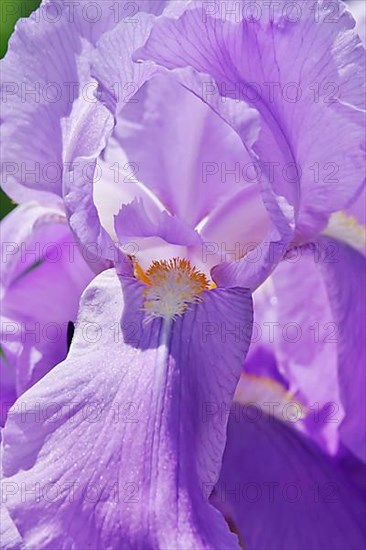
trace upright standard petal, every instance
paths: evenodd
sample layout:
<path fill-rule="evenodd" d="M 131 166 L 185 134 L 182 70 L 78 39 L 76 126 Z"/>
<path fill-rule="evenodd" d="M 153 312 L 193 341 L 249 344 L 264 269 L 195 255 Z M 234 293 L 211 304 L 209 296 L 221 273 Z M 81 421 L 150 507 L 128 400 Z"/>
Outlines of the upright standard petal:
<path fill-rule="evenodd" d="M 146 59 L 152 59 L 170 69 L 188 66 L 215 77 L 220 95 L 245 99 L 261 113 L 262 130 L 254 149 L 258 154 L 260 162 L 266 160 L 277 161 L 271 179 L 277 194 L 285 196 L 292 205 L 297 206 L 300 188 L 302 196 L 297 224 L 300 234 L 314 233 L 314 229 L 323 228 L 326 215 L 347 205 L 358 192 L 364 181 L 363 142 L 363 75 L 364 49 L 356 34 L 352 32 L 354 21 L 342 2 L 336 3 L 334 19 L 330 25 L 331 7 L 321 0 L 312 7 L 304 3 L 298 6 L 297 13 L 290 17 L 285 0 L 277 3 L 272 10 L 263 10 L 256 21 L 245 17 L 247 2 L 217 2 L 213 17 L 205 5 L 200 9 L 187 11 L 177 20 L 162 18 L 157 22 L 146 46 L 137 54 Z M 288 56 L 289 45 L 297 55 L 298 63 L 292 63 Z M 312 177 L 315 161 L 326 173 Z M 268 147 L 273 144 L 272 158 L 268 160 Z M 315 125 L 320 123 L 326 131 L 318 132 Z M 278 167 L 283 177 L 276 178 Z M 332 90 L 324 86 L 330 83 L 334 84 Z"/>
<path fill-rule="evenodd" d="M 30 495 L 31 511 L 24 504 L 21 493 L 8 490 L 7 507 L 26 544 L 47 549 L 83 548 L 238 548 L 236 537 L 230 533 L 224 519 L 208 502 L 208 495 L 201 484 L 208 482 L 214 485 L 218 478 L 226 435 L 227 413 L 249 343 L 252 318 L 251 298 L 248 291 L 241 289 L 218 289 L 204 292 L 200 303 L 192 304 L 181 317 L 169 322 L 160 318 L 145 322 L 143 286 L 134 279 L 119 278 L 113 269 L 98 276 L 84 293 L 75 334 L 68 358 L 19 399 L 11 411 L 4 433 L 4 491 L 14 483 L 28 491 L 35 488 L 39 495 Z M 34 407 L 39 409 L 39 417 L 31 413 Z M 18 411 L 23 405 L 23 415 Z"/>
<path fill-rule="evenodd" d="M 234 531 L 239 533 L 244 547 L 253 550 L 353 550 L 365 547 L 366 537 L 364 517 L 366 511 L 364 494 L 350 479 L 348 471 L 324 454 L 309 440 L 280 421 L 265 415 L 259 418 L 250 408 L 241 406 L 237 401 L 232 407 L 228 427 L 228 435 L 220 477 L 212 500 L 219 509 L 223 510 Z"/>
<path fill-rule="evenodd" d="M 98 196 L 103 203 L 104 199 L 103 187 L 96 194 L 96 184 L 99 179 L 101 188 L 105 182 L 107 191 L 111 189 L 117 208 L 117 213 L 123 202 L 128 202 L 142 193 L 146 195 L 133 181 L 126 186 L 120 181 L 122 189 L 115 185 L 110 185 L 111 179 L 115 179 L 115 163 L 105 162 L 105 157 L 109 160 L 110 152 L 107 147 L 115 126 L 114 112 L 111 108 L 110 90 L 100 84 L 97 96 L 91 101 L 81 95 L 74 104 L 70 115 L 63 125 L 64 155 L 64 162 L 67 167 L 63 175 L 63 194 L 70 223 L 81 245 L 94 244 L 101 260 L 100 269 L 119 263 L 121 273 L 131 274 L 130 264 L 115 245 L 114 234 L 107 231 L 111 229 L 111 216 L 106 215 L 106 208 L 98 208 Z M 117 90 L 117 98 L 124 104 L 131 94 L 130 84 L 136 92 L 157 70 L 150 65 L 142 67 L 132 63 L 131 56 L 132 52 L 145 42 L 154 20 L 154 15 L 138 12 L 133 22 L 121 21 L 114 31 L 107 33 L 105 39 L 101 38 L 93 55 L 93 74 L 100 81 L 118 83 L 122 72 L 124 80 L 122 88 Z M 153 12 L 157 10 L 157 4 L 148 1 L 140 3 Z M 120 156 L 115 159 L 119 165 L 123 163 L 124 153 L 121 149 Z M 92 78 L 88 83 L 96 92 L 96 81 Z M 123 194 L 130 199 L 123 201 Z M 163 2 L 158 2 L 160 9 Z M 104 220 L 100 219 L 103 212 Z"/>
<path fill-rule="evenodd" d="M 100 97 L 117 119 L 116 127 L 103 155 L 115 172 L 119 166 L 120 172 L 115 180 L 114 196 L 125 203 L 132 201 L 129 177 L 123 177 L 121 167 L 130 166 L 130 175 L 140 183 L 134 187 L 136 195 L 148 202 L 153 202 L 198 230 L 205 226 L 206 239 L 220 245 L 226 241 L 228 250 L 233 240 L 237 241 L 259 239 L 266 233 L 267 216 L 258 188 L 253 185 L 253 164 L 239 137 L 226 120 L 234 117 L 241 124 L 247 143 L 252 144 L 259 130 L 255 111 L 242 103 L 227 98 L 219 114 L 178 82 L 174 75 L 159 70 L 150 62 L 140 64 L 132 63 L 131 55 L 137 45 L 145 42 L 155 19 L 147 15 L 139 19 L 138 25 L 127 32 L 123 25 L 119 25 L 100 39 L 94 59 L 93 73 L 99 84 Z M 223 210 L 232 212 L 233 205 L 240 203 L 243 209 L 240 213 L 245 220 L 244 224 L 236 224 L 236 235 L 233 227 L 226 228 L 224 222 L 220 228 L 220 238 L 213 231 L 214 223 L 210 223 L 211 214 L 218 217 L 223 223 Z M 105 199 L 101 192 L 104 182 L 100 181 L 96 207 L 104 212 L 103 204 Z M 183 6 L 173 3 L 169 5 L 169 14 L 176 16 Z M 202 250 L 198 253 L 202 264 Z M 144 197 L 140 192 L 145 188 Z M 245 190 L 249 197 L 245 200 Z M 258 218 L 252 223 L 256 213 Z M 196 251 L 190 257 L 197 256 Z"/>
<path fill-rule="evenodd" d="M 65 164 L 68 168 L 63 172 L 63 194 L 66 211 L 70 226 L 81 246 L 94 250 L 93 262 L 97 272 L 113 265 L 118 259 L 119 253 L 111 237 L 101 224 L 99 214 L 94 202 L 93 191 L 96 174 L 98 156 L 105 146 L 113 127 L 113 121 L 108 109 L 98 102 L 88 103 L 83 97 L 79 97 L 74 104 L 70 117 L 64 122 L 63 133 L 65 150 L 64 154 Z M 124 265 L 128 271 L 128 261 Z"/>
<path fill-rule="evenodd" d="M 246 101 L 261 114 L 261 133 L 252 148 L 261 170 L 260 180 L 263 186 L 263 198 L 274 225 L 283 237 L 271 233 L 261 248 L 267 269 L 282 257 L 268 245 L 272 241 L 283 248 L 287 243 L 293 220 L 288 207 L 294 208 L 298 238 L 307 239 L 317 234 L 326 224 L 329 214 L 348 205 L 359 192 L 364 181 L 363 126 L 363 65 L 364 53 L 360 40 L 352 30 L 354 22 L 343 3 L 335 3 L 336 19 L 328 24 L 332 14 L 330 5 L 320 0 L 312 8 L 309 3 L 298 4 L 296 16 L 288 14 L 286 1 L 277 2 L 273 9 L 259 7 L 260 16 L 247 17 L 249 2 L 216 2 L 209 6 L 202 4 L 201 8 L 188 10 L 179 19 L 159 18 L 146 45 L 135 54 L 137 59 L 152 60 L 171 70 L 191 67 L 200 73 L 208 73 L 215 81 L 219 95 Z M 214 277 L 220 285 L 227 280 L 238 285 L 248 273 L 248 262 L 244 259 L 241 263 L 217 268 Z M 288 55 L 289 46 L 296 53 L 298 62 L 292 64 Z M 317 131 L 320 123 L 324 131 Z"/>
<path fill-rule="evenodd" d="M 131 161 L 138 166 L 137 177 L 156 194 L 170 212 L 182 218 L 193 227 L 199 224 L 218 204 L 250 184 L 245 178 L 245 168 L 249 165 L 251 160 L 235 131 L 216 113 L 193 94 L 178 83 L 172 74 L 154 77 L 133 97 L 120 114 L 116 130 L 116 137 Z M 243 116 L 241 105 L 229 100 L 231 108 L 238 111 Z M 120 81 L 120 87 L 123 88 L 124 83 Z M 257 123 L 253 119 L 252 126 Z"/>

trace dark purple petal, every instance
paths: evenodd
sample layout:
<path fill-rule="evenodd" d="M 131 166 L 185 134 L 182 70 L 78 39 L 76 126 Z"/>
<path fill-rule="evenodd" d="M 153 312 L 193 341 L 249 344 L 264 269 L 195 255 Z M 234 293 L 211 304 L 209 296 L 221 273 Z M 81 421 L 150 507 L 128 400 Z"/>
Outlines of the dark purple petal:
<path fill-rule="evenodd" d="M 312 442 L 275 418 L 264 415 L 258 417 L 257 412 L 234 402 L 229 420 L 227 440 L 220 477 L 212 500 L 225 514 L 234 531 L 239 533 L 245 548 L 252 550 L 352 550 L 363 548 L 366 542 L 364 493 L 349 479 L 349 472 L 320 451 Z"/>
<path fill-rule="evenodd" d="M 113 269 L 98 276 L 84 293 L 75 334 L 68 358 L 19 399 L 10 412 L 4 435 L 3 465 L 6 484 L 14 482 L 20 487 L 30 488 L 39 483 L 41 494 L 39 501 L 30 494 L 31 505 L 25 507 L 20 492 L 8 496 L 7 507 L 27 545 L 48 549 L 72 547 L 78 548 L 238 548 L 236 537 L 230 534 L 223 517 L 210 504 L 203 483 L 213 486 L 218 478 L 226 436 L 227 411 L 231 401 L 249 343 L 252 315 L 250 294 L 245 289 L 219 289 L 203 292 L 202 302 L 191 306 L 173 324 L 157 319 L 147 323 L 144 319 L 142 285 L 133 279 L 119 279 Z M 40 416 L 24 413 L 39 405 Z"/>
<path fill-rule="evenodd" d="M 11 345 L 4 345 L 3 337 L 1 338 L 0 359 L 0 408 L 1 406 L 0 415 L 0 427 L 4 426 L 9 408 L 13 405 L 17 397 L 16 388 L 16 381 L 14 365 L 19 346 L 15 346 L 15 350 Z"/>

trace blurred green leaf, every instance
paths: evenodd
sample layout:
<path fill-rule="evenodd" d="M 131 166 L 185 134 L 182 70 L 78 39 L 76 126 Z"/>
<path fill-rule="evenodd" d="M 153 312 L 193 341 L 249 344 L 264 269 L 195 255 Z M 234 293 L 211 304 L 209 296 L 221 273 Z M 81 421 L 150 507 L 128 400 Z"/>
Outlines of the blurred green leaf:
<path fill-rule="evenodd" d="M 0 189 L 0 219 L 2 219 L 16 206 L 14 202 Z"/>
<path fill-rule="evenodd" d="M 1 41 L 0 56 L 3 58 L 7 50 L 8 41 L 14 29 L 15 24 L 20 17 L 27 17 L 37 8 L 40 3 L 40 0 L 1 0 L 0 5 L 0 31 Z"/>
<path fill-rule="evenodd" d="M 4 57 L 6 53 L 9 39 L 14 29 L 15 24 L 20 17 L 27 17 L 37 8 L 40 3 L 40 0 L 1 0 L 0 5 L 0 58 Z M 13 209 L 15 205 L 7 195 L 0 189 L 0 219 L 2 219 L 9 211 Z"/>

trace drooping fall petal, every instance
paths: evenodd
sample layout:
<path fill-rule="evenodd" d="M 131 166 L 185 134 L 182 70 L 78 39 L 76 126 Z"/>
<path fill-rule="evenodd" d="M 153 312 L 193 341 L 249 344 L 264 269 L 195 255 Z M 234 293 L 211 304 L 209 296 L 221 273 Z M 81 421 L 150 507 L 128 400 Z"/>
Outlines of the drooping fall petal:
<path fill-rule="evenodd" d="M 203 484 L 217 482 L 226 436 L 227 414 L 249 343 L 252 318 L 250 293 L 242 289 L 218 289 L 204 292 L 200 303 L 191 305 L 176 321 L 144 321 L 142 285 L 132 279 L 120 279 L 113 269 L 98 276 L 84 293 L 76 330 L 68 357 L 16 402 L 10 412 L 4 435 L 3 464 L 5 485 L 14 482 L 20 487 L 40 489 L 40 499 L 30 496 L 30 508 L 24 506 L 20 492 L 9 494 L 6 504 L 15 523 L 26 543 L 47 549 L 74 546 L 78 548 L 135 547 L 154 548 L 238 548 L 236 537 L 230 533 L 223 517 L 210 505 Z M 57 492 L 57 497 L 50 500 L 48 491 Z M 39 405 L 38 419 L 31 411 Z"/>
<path fill-rule="evenodd" d="M 212 498 L 215 505 L 224 512 L 234 531 L 239 533 L 244 546 L 250 550 L 337 550 L 349 550 L 363 547 L 366 540 L 364 517 L 365 513 L 364 496 L 359 487 L 352 482 L 349 471 L 325 454 L 312 442 L 281 421 L 266 415 L 258 416 L 257 412 L 237 402 L 233 404 L 228 426 L 228 436 L 219 483 Z"/>

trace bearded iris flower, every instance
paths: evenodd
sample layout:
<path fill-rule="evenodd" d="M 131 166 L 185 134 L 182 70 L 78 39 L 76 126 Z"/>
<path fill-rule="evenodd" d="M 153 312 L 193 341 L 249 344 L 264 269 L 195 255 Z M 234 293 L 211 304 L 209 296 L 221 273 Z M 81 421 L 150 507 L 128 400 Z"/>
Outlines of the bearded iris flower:
<path fill-rule="evenodd" d="M 59 5 L 63 16 L 52 24 L 41 14 L 51 2 L 43 2 L 37 19 L 20 22 L 2 67 L 8 82 L 77 83 L 75 99 L 63 94 L 58 101 L 22 101 L 21 88 L 8 87 L 3 117 L 6 181 L 5 190 L 18 201 L 38 200 L 40 221 L 46 208 L 57 210 L 63 238 L 76 239 L 82 252 L 94 245 L 95 256 L 81 254 L 67 270 L 72 306 L 57 303 L 58 321 L 75 320 L 75 303 L 83 289 L 74 336 L 67 354 L 65 334 L 55 356 L 38 346 L 43 369 L 18 390 L 21 394 L 9 412 L 2 436 L 5 543 L 7 547 L 64 548 L 220 548 L 289 549 L 361 548 L 363 497 L 358 479 L 364 454 L 364 300 L 364 233 L 356 225 L 347 230 L 332 213 L 351 207 L 362 191 L 364 177 L 362 93 L 364 48 L 353 30 L 354 21 L 341 2 L 337 3 L 337 18 L 328 25 L 333 9 L 325 2 L 300 2 L 301 18 L 287 17 L 286 2 L 278 2 L 254 21 L 244 15 L 248 2 L 142 2 L 132 22 L 125 2 L 119 3 L 123 17 L 117 22 L 114 3 L 102 2 L 99 19 L 92 25 L 83 12 L 87 2 L 77 3 L 72 21 L 65 2 Z M 320 324 L 321 338 L 298 343 L 279 338 L 253 343 L 247 359 L 253 323 L 252 292 L 254 296 L 254 320 L 304 323 L 308 318 Z M 267 398 L 286 406 L 293 398 L 305 411 L 297 425 L 269 416 L 250 422 L 249 403 L 265 404 Z M 17 290 L 31 275 L 14 263 L 9 276 L 7 317 L 18 321 L 24 313 Z M 340 423 L 312 422 L 311 408 L 316 400 L 324 416 L 330 402 L 338 406 Z M 20 334 L 4 350 L 12 364 L 11 350 L 21 350 L 15 372 L 31 369 Z M 13 165 L 21 157 L 27 166 L 38 162 L 44 179 L 20 177 Z M 64 286 L 43 270 L 46 258 L 30 272 L 41 286 L 46 280 L 54 290 Z M 243 497 L 242 489 L 250 484 L 273 491 L 256 499 Z M 337 340 L 324 345 L 324 327 L 333 322 L 340 328 Z M 293 484 L 305 498 L 283 497 L 283 488 Z M 246 178 L 235 166 L 256 166 L 256 178 Z M 51 163 L 62 168 L 50 182 L 44 174 Z M 290 82 L 296 84 L 296 101 L 282 92 Z M 31 231 L 52 231 L 46 224 L 30 222 Z M 20 222 L 16 213 L 7 222 L 9 232 Z M 327 500 L 329 487 L 336 488 L 336 499 Z M 30 314 L 37 319 L 37 292 Z M 45 53 L 33 59 L 34 44 Z M 336 262 L 328 262 L 329 251 L 336 251 Z M 274 491 L 280 485 L 282 501 Z M 77 270 L 78 284 L 70 277 Z"/>

